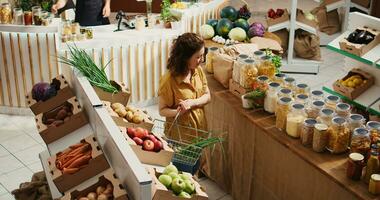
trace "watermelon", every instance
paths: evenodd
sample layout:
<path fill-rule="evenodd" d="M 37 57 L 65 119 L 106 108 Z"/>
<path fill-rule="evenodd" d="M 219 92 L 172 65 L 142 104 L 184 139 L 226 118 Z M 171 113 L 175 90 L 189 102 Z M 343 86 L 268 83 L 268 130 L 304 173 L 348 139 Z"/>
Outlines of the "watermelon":
<path fill-rule="evenodd" d="M 205 24 L 211 25 L 214 29 L 215 31 L 216 29 L 216 27 L 218 23 L 218 20 L 216 19 L 211 19 L 207 20 L 207 23 Z"/>
<path fill-rule="evenodd" d="M 238 16 L 238 12 L 237 11 L 234 7 L 231 6 L 227 6 L 223 8 L 220 12 L 220 13 L 221 18 L 228 18 L 229 20 L 234 21 L 236 20 Z"/>
<path fill-rule="evenodd" d="M 240 18 L 241 19 L 237 19 L 234 23 L 234 27 L 239 27 L 243 29 L 247 32 L 248 31 L 250 26 L 248 22 L 247 21 L 247 20 Z"/>
<path fill-rule="evenodd" d="M 216 30 L 217 34 L 225 38 L 229 37 L 228 36 L 228 34 L 233 27 L 233 23 L 228 19 L 226 18 L 222 18 L 222 19 L 218 21 L 218 23 L 216 27 Z"/>

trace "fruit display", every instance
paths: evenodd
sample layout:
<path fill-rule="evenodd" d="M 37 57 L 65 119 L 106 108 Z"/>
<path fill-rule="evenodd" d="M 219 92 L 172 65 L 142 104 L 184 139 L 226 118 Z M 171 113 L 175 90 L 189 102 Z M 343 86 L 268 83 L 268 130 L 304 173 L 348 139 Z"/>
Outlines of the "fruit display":
<path fill-rule="evenodd" d="M 149 116 L 148 116 L 146 111 L 142 111 L 138 109 L 131 106 L 124 106 L 123 104 L 119 103 L 114 103 L 109 106 L 111 107 L 107 106 L 108 111 L 111 113 L 115 113 L 120 117 L 125 119 L 129 122 L 139 124 L 143 122 L 150 121 L 153 119 Z M 107 102 L 106 102 L 105 101 L 106 105 L 110 104 Z"/>
<path fill-rule="evenodd" d="M 84 196 L 80 197 L 78 197 L 78 200 L 109 200 L 113 199 L 113 194 L 112 196 L 113 191 L 113 187 L 111 183 L 109 183 L 107 184 L 102 186 L 98 186 L 95 191 L 93 191 Z"/>
<path fill-rule="evenodd" d="M 263 36 L 265 32 L 265 28 L 264 25 L 258 22 L 256 22 L 252 24 L 249 29 L 248 33 L 248 37 L 251 38 L 256 36 L 261 37 Z"/>
<path fill-rule="evenodd" d="M 360 29 L 356 29 L 356 30 L 349 34 L 347 38 L 348 41 L 352 43 L 359 44 L 368 44 L 374 40 L 375 36 L 374 34 L 366 30 Z"/>
<path fill-rule="evenodd" d="M 342 79 L 339 80 L 339 84 L 340 82 L 343 86 L 352 88 L 356 88 L 362 86 L 366 83 L 367 83 L 367 80 L 365 78 L 358 74 L 354 74 L 356 75 L 352 75 L 344 80 Z"/>
<path fill-rule="evenodd" d="M 364 55 L 375 47 L 376 47 L 380 40 L 380 31 L 377 30 L 372 28 L 366 27 L 358 27 L 355 31 L 351 32 L 347 37 L 342 39 L 339 43 L 340 49 L 360 57 Z"/>
<path fill-rule="evenodd" d="M 92 157 L 91 152 L 92 154 L 92 149 L 90 144 L 86 142 L 82 142 L 71 146 L 67 149 L 62 152 L 59 152 L 56 156 L 55 164 L 57 168 L 57 169 L 61 170 L 63 174 L 73 174 L 80 170 L 82 168 L 86 167 Z"/>
<path fill-rule="evenodd" d="M 65 103 L 54 109 L 43 114 L 42 121 L 43 124 L 47 125 L 48 128 L 53 127 L 57 127 L 61 125 L 65 122 L 68 121 L 73 114 L 72 109 L 73 111 L 73 105 L 68 102 L 65 102 Z"/>
<path fill-rule="evenodd" d="M 186 4 L 183 2 L 175 2 L 171 4 L 171 8 L 178 9 L 186 9 L 188 7 L 187 4 Z"/>
<path fill-rule="evenodd" d="M 333 89 L 337 92 L 345 96 L 350 99 L 355 99 L 374 84 L 374 77 L 368 73 L 360 69 L 357 68 L 353 68 L 347 75 L 341 79 L 337 80 L 333 85 Z"/>
<path fill-rule="evenodd" d="M 146 151 L 151 151 L 158 152 L 162 150 L 163 148 L 163 144 L 158 137 L 151 133 L 146 129 L 139 127 L 135 128 L 129 127 L 128 129 L 127 127 L 127 132 L 128 136 L 138 145 L 143 147 L 141 148 Z"/>
<path fill-rule="evenodd" d="M 276 12 L 275 10 L 271 8 L 271 9 L 268 10 L 267 15 L 268 17 L 274 19 L 282 17 L 285 12 L 285 10 L 283 9 L 276 9 Z"/>

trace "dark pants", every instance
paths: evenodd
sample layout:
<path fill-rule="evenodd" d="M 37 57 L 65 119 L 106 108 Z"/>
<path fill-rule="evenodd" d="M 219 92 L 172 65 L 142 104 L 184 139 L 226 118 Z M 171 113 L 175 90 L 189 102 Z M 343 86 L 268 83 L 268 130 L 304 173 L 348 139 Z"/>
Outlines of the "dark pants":
<path fill-rule="evenodd" d="M 80 23 L 81 26 L 94 26 L 110 24 L 109 19 L 107 18 L 103 18 L 103 13 L 102 13 L 104 5 L 103 0 L 77 0 L 75 13 L 76 13 L 75 21 Z"/>

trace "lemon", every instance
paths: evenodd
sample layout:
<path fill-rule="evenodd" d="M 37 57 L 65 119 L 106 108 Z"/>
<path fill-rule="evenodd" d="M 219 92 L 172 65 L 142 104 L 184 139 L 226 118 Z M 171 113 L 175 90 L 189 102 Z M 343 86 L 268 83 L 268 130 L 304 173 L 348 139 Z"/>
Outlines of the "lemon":
<path fill-rule="evenodd" d="M 354 81 L 353 82 L 357 85 L 359 85 L 363 82 L 362 79 L 354 79 Z"/>
<path fill-rule="evenodd" d="M 347 84 L 348 87 L 354 88 L 355 87 L 355 83 L 353 81 L 349 81 Z"/>

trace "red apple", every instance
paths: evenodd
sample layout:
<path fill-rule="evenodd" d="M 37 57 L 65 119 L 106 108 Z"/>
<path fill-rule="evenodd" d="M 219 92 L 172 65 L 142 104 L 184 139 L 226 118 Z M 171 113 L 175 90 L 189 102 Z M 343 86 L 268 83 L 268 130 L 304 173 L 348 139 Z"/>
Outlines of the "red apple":
<path fill-rule="evenodd" d="M 149 151 L 153 151 L 155 147 L 154 143 L 149 139 L 146 139 L 143 143 L 143 149 Z"/>
<path fill-rule="evenodd" d="M 131 127 L 128 127 L 127 129 L 127 133 L 130 138 L 134 138 L 135 137 L 136 129 Z"/>
<path fill-rule="evenodd" d="M 134 140 L 136 144 L 141 146 L 143 144 L 143 140 L 142 139 L 138 137 L 134 137 L 133 140 Z"/>
<path fill-rule="evenodd" d="M 157 140 L 154 142 L 154 151 L 158 152 L 163 149 L 163 145 L 161 141 Z"/>
<path fill-rule="evenodd" d="M 137 137 L 141 139 L 143 139 L 148 135 L 148 131 L 146 129 L 139 127 L 137 129 L 136 127 L 135 136 L 136 137 Z"/>
<path fill-rule="evenodd" d="M 151 140 L 151 141 L 155 143 L 156 140 L 157 142 L 157 138 L 152 134 L 149 134 L 146 138 Z"/>

